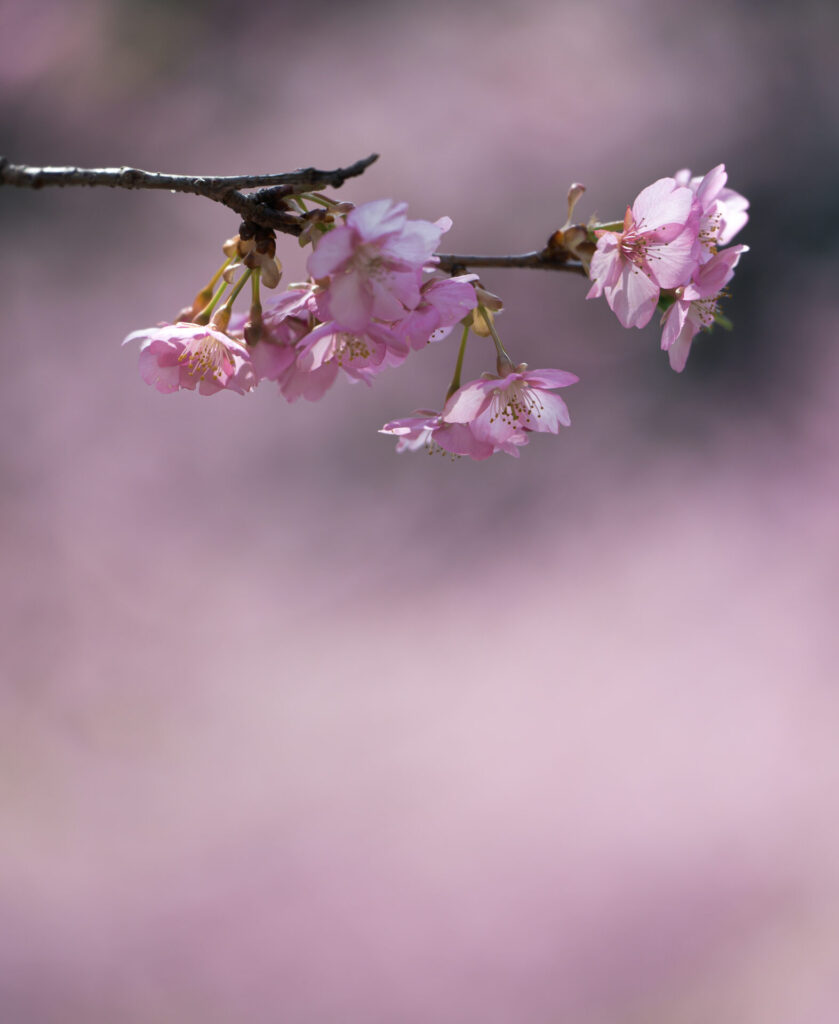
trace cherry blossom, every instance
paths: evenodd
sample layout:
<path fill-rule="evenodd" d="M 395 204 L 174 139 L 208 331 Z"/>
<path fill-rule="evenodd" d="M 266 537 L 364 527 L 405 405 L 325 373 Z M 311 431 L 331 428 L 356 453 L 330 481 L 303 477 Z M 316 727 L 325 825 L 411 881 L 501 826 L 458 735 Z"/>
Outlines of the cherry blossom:
<path fill-rule="evenodd" d="M 451 220 L 445 216 L 435 223 L 407 219 L 407 205 L 389 200 L 376 200 L 357 207 L 347 214 L 344 225 L 334 228 L 321 237 L 307 264 L 310 275 L 324 286 L 319 298 L 321 319 L 333 321 L 347 331 L 363 331 L 373 317 L 388 322 L 396 321 L 420 302 L 421 269 L 430 261 L 443 233 L 451 227 Z"/>
<path fill-rule="evenodd" d="M 441 413 L 428 410 L 419 410 L 413 416 L 391 421 L 385 424 L 378 432 L 398 437 L 396 452 L 426 450 L 430 453 L 447 453 L 458 456 L 467 456 L 476 461 L 482 461 L 499 451 L 518 457 L 520 447 L 528 443 L 525 431 L 515 431 L 501 441 L 493 440 L 479 417 L 477 423 L 452 423 L 446 421 Z"/>
<path fill-rule="evenodd" d="M 398 365 L 407 357 L 409 350 L 405 342 L 386 325 L 373 321 L 367 324 L 363 331 L 350 332 L 333 321 L 318 325 L 299 342 L 297 363 L 300 369 L 312 371 L 332 362 L 353 378 L 371 383 L 371 378 L 388 366 Z"/>
<path fill-rule="evenodd" d="M 700 212 L 699 239 L 704 251 L 704 260 L 710 258 L 719 246 L 727 245 L 748 221 L 749 201 L 739 193 L 726 187 L 727 175 L 724 164 L 719 164 L 705 175 L 693 177 L 687 168 L 676 172 L 675 179 L 679 185 L 690 188 L 695 195 L 695 203 Z"/>
<path fill-rule="evenodd" d="M 570 426 L 570 416 L 565 402 L 552 391 L 576 383 L 579 379 L 575 374 L 556 369 L 527 370 L 526 363 L 516 367 L 510 366 L 504 375 L 485 374 L 482 379 L 470 382 L 462 387 L 451 396 L 444 407 L 443 416 L 447 422 L 477 424 L 476 433 L 497 444 L 508 441 L 514 434 L 526 431 L 559 433 L 560 426 Z"/>
<path fill-rule="evenodd" d="M 622 232 L 600 231 L 596 250 L 591 259 L 590 274 L 593 283 L 586 298 L 604 296 L 624 327 L 644 327 L 652 317 L 662 288 L 671 289 L 686 282 L 696 264 L 698 216 L 694 209 L 691 189 L 678 185 L 674 178 L 662 178 L 643 190 L 626 213 Z"/>
<path fill-rule="evenodd" d="M 662 316 L 661 323 L 663 328 L 661 346 L 668 354 L 671 367 L 678 372 L 684 370 L 693 339 L 700 329 L 710 329 L 714 323 L 719 300 L 727 283 L 733 276 L 735 267 L 741 254 L 749 249 L 743 245 L 736 245 L 719 252 L 695 272 L 691 282 L 676 289 L 675 300 Z"/>
<path fill-rule="evenodd" d="M 198 390 L 200 394 L 207 395 L 227 390 L 243 394 L 251 390 L 257 382 L 247 346 L 213 326 L 184 322 L 179 322 L 131 332 L 124 340 L 123 344 L 140 340 L 139 370 L 143 379 L 162 393 L 171 393 L 180 389 Z"/>
<path fill-rule="evenodd" d="M 422 286 L 418 305 L 393 325 L 394 332 L 415 350 L 422 349 L 429 341 L 436 342 L 444 339 L 455 325 L 477 306 L 478 301 L 475 288 L 471 282 L 476 281 L 478 275 L 472 274 L 449 278 L 432 278 Z"/>

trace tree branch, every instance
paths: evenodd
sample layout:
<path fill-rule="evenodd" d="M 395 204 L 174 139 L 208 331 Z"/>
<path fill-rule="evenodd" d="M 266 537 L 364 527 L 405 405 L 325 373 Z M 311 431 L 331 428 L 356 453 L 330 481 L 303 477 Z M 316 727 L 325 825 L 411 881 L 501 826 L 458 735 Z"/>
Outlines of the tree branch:
<path fill-rule="evenodd" d="M 201 196 L 224 205 L 251 223 L 292 235 L 299 235 L 304 225 L 299 212 L 289 208 L 285 201 L 290 196 L 329 187 L 338 188 L 348 179 L 362 174 L 379 156 L 373 154 L 344 168 L 329 170 L 310 168 L 274 174 L 222 176 L 190 176 L 151 172 L 131 167 L 90 169 L 74 167 L 34 167 L 12 164 L 4 157 L 0 157 L 0 184 L 36 190 L 44 187 L 95 186 L 129 189 L 165 190 Z M 437 254 L 439 268 L 451 274 L 479 267 L 530 268 L 570 272 L 586 276 L 585 267 L 566 249 L 554 242 L 555 235 L 542 251 L 508 255 L 479 255 Z M 251 188 L 258 190 L 248 194 L 240 190 Z"/>
<path fill-rule="evenodd" d="M 130 189 L 155 189 L 199 195 L 225 205 L 249 221 L 290 234 L 300 234 L 301 227 L 297 216 L 272 205 L 284 196 L 331 187 L 338 188 L 349 178 L 357 176 L 379 158 L 377 153 L 344 168 L 325 170 L 310 168 L 275 174 L 208 177 L 165 174 L 126 167 L 93 169 L 70 167 L 32 167 L 12 164 L 4 157 L 0 157 L 0 184 L 35 189 L 51 186 L 99 186 Z M 247 188 L 259 188 L 257 192 L 248 195 L 238 190 Z"/>

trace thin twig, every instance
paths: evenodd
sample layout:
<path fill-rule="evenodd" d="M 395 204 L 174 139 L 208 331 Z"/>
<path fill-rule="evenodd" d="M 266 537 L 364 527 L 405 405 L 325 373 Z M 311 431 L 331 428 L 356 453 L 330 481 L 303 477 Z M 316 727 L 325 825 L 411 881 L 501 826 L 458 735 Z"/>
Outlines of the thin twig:
<path fill-rule="evenodd" d="M 583 264 L 556 250 L 546 249 L 522 254 L 502 255 L 482 255 L 436 254 L 439 269 L 449 273 L 480 267 L 491 268 L 526 268 L 565 271 L 587 276 Z"/>

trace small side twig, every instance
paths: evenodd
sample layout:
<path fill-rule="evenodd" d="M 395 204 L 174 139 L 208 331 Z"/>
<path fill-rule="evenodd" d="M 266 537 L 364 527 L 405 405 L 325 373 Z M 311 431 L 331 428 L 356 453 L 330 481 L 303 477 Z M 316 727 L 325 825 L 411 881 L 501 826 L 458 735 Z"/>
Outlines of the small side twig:
<path fill-rule="evenodd" d="M 567 254 L 546 248 L 546 249 L 522 254 L 502 255 L 482 255 L 436 254 L 439 268 L 448 273 L 460 272 L 472 268 L 525 268 L 564 271 L 587 276 L 586 269 L 580 261 L 568 258 Z"/>

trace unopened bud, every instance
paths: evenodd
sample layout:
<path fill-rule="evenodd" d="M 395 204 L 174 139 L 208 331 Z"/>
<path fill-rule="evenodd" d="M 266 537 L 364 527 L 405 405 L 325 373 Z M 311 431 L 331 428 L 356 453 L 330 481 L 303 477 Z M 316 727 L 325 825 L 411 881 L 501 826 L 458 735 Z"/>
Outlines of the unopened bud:
<path fill-rule="evenodd" d="M 574 182 L 570 187 L 567 196 L 567 215 L 566 226 L 570 225 L 572 221 L 573 213 L 575 207 L 578 201 L 587 188 L 583 184 Z"/>
<path fill-rule="evenodd" d="M 195 306 L 185 307 L 176 315 L 175 322 L 193 322 L 195 316 L 198 310 L 197 311 Z"/>
<path fill-rule="evenodd" d="M 230 258 L 238 254 L 239 236 L 237 235 L 226 240 L 222 247 L 224 255 Z"/>
<path fill-rule="evenodd" d="M 483 310 L 479 308 L 472 311 L 472 329 L 475 334 L 482 337 L 487 337 L 491 336 L 492 332 L 490 325 L 494 325 L 494 317 L 493 312 L 485 308 Z"/>
<path fill-rule="evenodd" d="M 263 324 L 261 318 L 257 321 L 251 320 L 245 323 L 243 330 L 243 334 L 246 344 L 250 345 L 254 345 L 261 339 L 263 332 Z"/>
<path fill-rule="evenodd" d="M 227 329 L 231 314 L 230 308 L 226 305 L 216 311 L 211 318 L 211 325 L 224 333 Z"/>
<path fill-rule="evenodd" d="M 596 244 L 591 241 L 587 227 L 580 225 L 572 225 L 563 232 L 564 238 L 564 248 L 587 266 L 596 248 Z"/>
<path fill-rule="evenodd" d="M 259 265 L 261 269 L 260 281 L 266 288 L 276 288 L 280 281 L 282 276 L 282 265 L 278 259 L 274 258 L 270 259 L 264 259 Z"/>
<path fill-rule="evenodd" d="M 479 284 L 474 285 L 479 305 L 491 311 L 497 312 L 503 309 L 503 301 L 500 297 L 489 291 Z"/>

